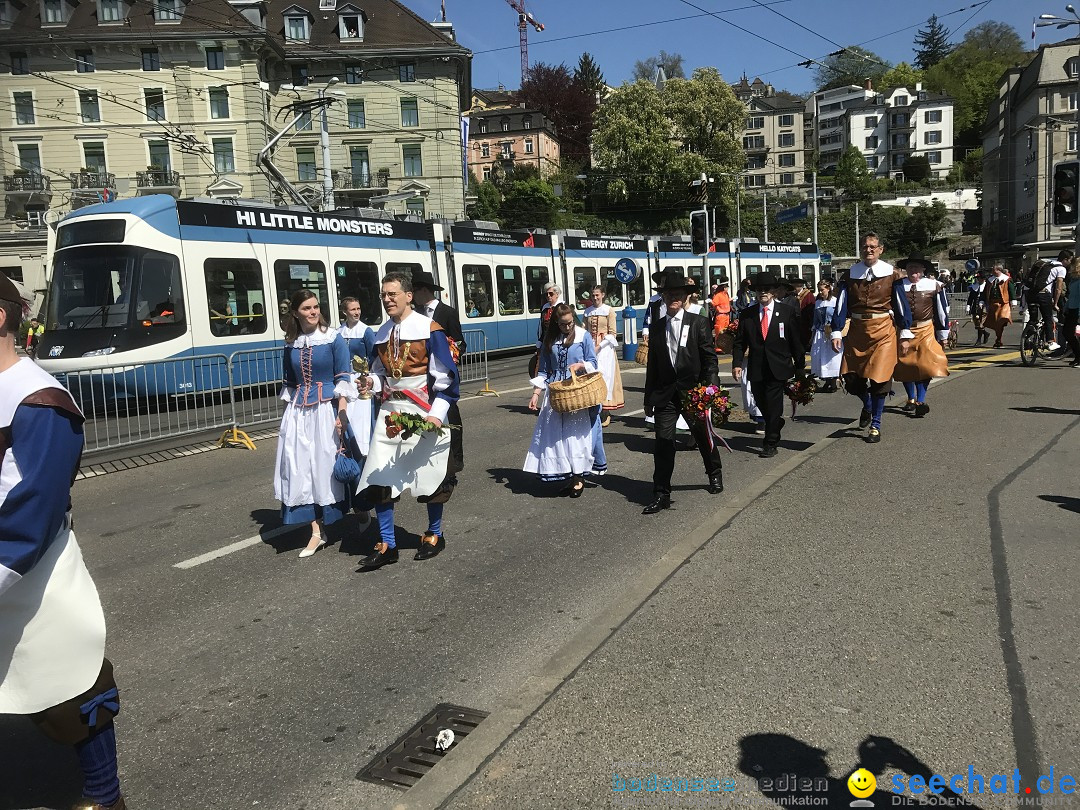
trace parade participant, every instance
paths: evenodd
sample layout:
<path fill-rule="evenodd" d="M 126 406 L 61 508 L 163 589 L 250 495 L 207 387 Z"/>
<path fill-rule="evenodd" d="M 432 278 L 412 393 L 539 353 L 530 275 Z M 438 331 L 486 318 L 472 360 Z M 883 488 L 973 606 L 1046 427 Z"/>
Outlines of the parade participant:
<path fill-rule="evenodd" d="M 860 418 L 860 428 L 870 427 L 867 441 L 875 443 L 881 440 L 881 418 L 898 356 L 897 340 L 899 328 L 899 351 L 901 355 L 907 352 L 913 335 L 910 330 L 910 312 L 900 273 L 880 258 L 884 245 L 876 232 L 863 235 L 860 245 L 863 258 L 841 277 L 838 287 L 837 303 L 832 322 L 833 350 L 844 353 L 841 369 L 847 391 L 861 400 L 863 406 Z M 846 339 L 840 337 L 849 317 L 851 321 Z"/>
<path fill-rule="evenodd" d="M 755 297 L 753 292 L 752 281 L 748 278 L 744 278 L 740 283 L 738 293 L 735 299 L 734 306 L 734 317 L 738 318 L 738 315 L 742 310 L 755 303 Z"/>
<path fill-rule="evenodd" d="M 898 359 L 893 377 L 903 384 L 908 396 L 908 402 L 902 409 L 913 413 L 915 417 L 922 418 L 931 410 L 925 399 L 931 378 L 948 376 L 948 362 L 942 346 L 949 337 L 948 300 L 942 284 L 933 278 L 924 277 L 924 272 L 931 269 L 929 262 L 921 256 L 913 256 L 897 264 L 898 268 L 906 270 L 907 276 L 902 283 L 907 298 L 912 320 L 910 328 L 913 335 L 909 350 Z"/>
<path fill-rule="evenodd" d="M 346 403 L 358 397 L 351 377 L 349 350 L 343 337 L 328 326 L 315 293 L 301 288 L 290 297 L 283 355 L 283 390 L 281 398 L 287 403 L 280 427 L 274 478 L 275 497 L 282 502 L 282 521 L 287 525 L 308 522 L 311 526 L 311 537 L 299 557 L 308 558 L 326 543 L 319 525 L 329 526 L 343 518 L 348 500 L 344 485 L 333 474 L 340 438 L 340 416 L 346 413 Z"/>
<path fill-rule="evenodd" d="M 31 358 L 36 357 L 37 350 L 40 340 L 44 333 L 44 326 L 40 324 L 37 318 L 32 318 L 28 327 L 27 332 L 25 350 Z"/>
<path fill-rule="evenodd" d="M 607 396 L 603 406 L 604 415 L 601 424 L 605 428 L 610 422 L 610 412 L 624 407 L 624 397 L 618 358 L 617 321 L 615 311 L 603 302 L 604 292 L 603 287 L 597 286 L 592 289 L 591 304 L 584 311 L 584 329 L 592 337 L 598 368 L 602 375 L 607 389 Z"/>
<path fill-rule="evenodd" d="M 985 296 L 988 271 L 980 270 L 977 276 L 969 287 L 966 311 L 971 319 L 973 325 L 976 329 L 975 346 L 983 345 L 988 341 L 990 333 L 985 327 L 986 307 Z"/>
<path fill-rule="evenodd" d="M 359 300 L 354 297 L 346 297 L 341 300 L 341 310 L 344 320 L 337 331 L 344 339 L 349 351 L 350 357 L 361 358 L 369 362 L 374 342 L 375 331 L 368 325 L 361 321 L 361 306 Z"/>
<path fill-rule="evenodd" d="M 657 271 L 652 274 L 651 279 L 653 284 L 654 292 L 646 305 L 646 311 L 643 319 L 642 332 L 643 342 L 648 343 L 648 338 L 650 329 L 652 322 L 662 316 L 663 298 L 658 286 L 663 276 L 663 271 Z"/>
<path fill-rule="evenodd" d="M 430 272 L 420 271 L 412 273 L 413 304 L 416 311 L 428 317 L 442 328 L 451 343 L 450 347 L 456 365 L 466 350 L 466 345 L 457 309 L 439 300 L 435 293 L 445 290 L 438 285 Z M 449 498 L 457 484 L 457 473 L 464 469 L 462 417 L 456 399 L 451 405 L 447 415 L 448 424 L 459 426 L 450 432 L 450 457 L 448 462 L 446 478 L 431 499 L 445 503 Z M 427 498 L 422 496 L 418 500 L 426 503 Z"/>
<path fill-rule="evenodd" d="M 760 457 L 767 458 L 777 455 L 777 449 L 785 421 L 782 417 L 786 384 L 794 376 L 804 374 L 805 354 L 798 317 L 795 310 L 774 299 L 784 289 L 774 277 L 761 273 L 754 281 L 759 296 L 757 306 L 749 308 L 741 313 L 732 351 L 732 371 L 737 382 L 747 378 L 765 421 L 765 433 Z M 744 373 L 744 354 L 748 365 Z"/>
<path fill-rule="evenodd" d="M 823 381 L 823 385 L 819 390 L 823 393 L 831 393 L 836 391 L 843 356 L 842 350 L 838 351 L 833 347 L 831 337 L 831 323 L 836 305 L 836 300 L 832 293 L 833 283 L 824 279 L 818 283 L 818 295 L 815 302 L 813 320 L 812 339 L 810 347 L 811 363 L 811 373 Z"/>
<path fill-rule="evenodd" d="M 645 415 L 655 417 L 654 464 L 654 500 L 643 509 L 643 514 L 654 514 L 671 507 L 671 481 L 676 455 L 675 435 L 677 422 L 683 410 L 682 395 L 701 384 L 719 384 L 717 359 L 713 346 L 711 329 L 707 319 L 684 310 L 687 299 L 697 284 L 693 279 L 683 277 L 677 269 L 663 270 L 659 286 L 665 307 L 664 313 L 654 322 L 655 340 L 650 351 L 645 380 Z M 718 448 L 709 441 L 708 429 L 702 420 L 692 419 L 688 427 L 701 453 L 709 483 L 707 489 L 711 495 L 723 492 L 722 465 Z"/>
<path fill-rule="evenodd" d="M 811 336 L 813 328 L 816 303 L 816 296 L 809 288 L 803 278 L 796 276 L 792 276 L 788 280 L 794 288 L 793 293 L 798 302 L 796 312 L 800 327 L 800 333 L 804 347 L 809 347 L 811 340 Z"/>
<path fill-rule="evenodd" d="M 83 416 L 67 391 L 28 358 L 18 358 L 15 347 L 25 303 L 13 282 L 0 273 L 0 714 L 29 715 L 44 733 L 59 743 L 74 746 L 84 775 L 83 799 L 76 807 L 90 810 L 125 809 L 118 774 L 114 717 L 119 711 L 119 698 L 111 664 L 104 654 L 106 631 L 102 606 L 71 527 L 70 496 L 84 443 Z"/>
<path fill-rule="evenodd" d="M 729 279 L 722 274 L 717 280 L 717 289 L 711 299 L 715 315 L 713 326 L 714 341 L 730 324 L 732 312 L 732 301 L 729 290 L 730 284 Z M 723 350 L 717 347 L 716 351 L 721 354 Z"/>
<path fill-rule="evenodd" d="M 349 352 L 352 374 L 354 384 L 364 372 L 357 370 L 357 364 L 362 361 L 361 368 L 369 367 L 375 332 L 371 327 L 361 321 L 361 305 L 356 297 L 346 297 L 341 300 L 341 312 L 345 320 L 337 330 L 345 342 Z M 353 457 L 361 467 L 368 451 L 375 413 L 371 398 L 356 397 L 347 401 L 346 412 L 348 417 L 350 450 Z M 352 497 L 353 493 L 346 489 L 346 504 L 350 503 L 360 517 L 360 528 L 364 527 L 370 520 L 370 506 Z"/>
<path fill-rule="evenodd" d="M 384 399 L 357 491 L 376 504 L 381 540 L 361 566 L 374 569 L 398 560 L 394 521 L 394 503 L 406 489 L 418 498 L 427 497 L 428 525 L 415 558 L 421 560 L 434 557 L 446 547 L 442 524 L 444 505 L 450 494 L 444 489 L 450 453 L 450 427 L 446 422 L 451 405 L 458 400 L 458 370 L 447 335 L 439 324 L 414 310 L 412 285 L 410 275 L 391 271 L 382 280 L 381 300 L 389 319 L 377 331 L 372 375 L 380 378 Z M 416 432 L 397 432 L 389 422 L 395 413 L 423 417 L 426 428 Z M 370 388 L 372 381 L 359 381 L 361 393 Z M 431 496 L 441 492 L 437 503 Z"/>
<path fill-rule="evenodd" d="M 1080 338 L 1077 334 L 1077 327 L 1080 320 L 1080 258 L 1075 258 L 1070 261 L 1070 266 L 1065 281 L 1066 288 L 1065 295 L 1065 313 L 1063 321 L 1065 337 L 1072 353 L 1071 367 L 1080 367 Z"/>
<path fill-rule="evenodd" d="M 986 284 L 984 291 L 984 298 L 986 311 L 985 326 L 996 331 L 996 341 L 992 348 L 1003 348 L 1002 335 L 1005 328 L 1012 322 L 1010 304 L 1017 305 L 1015 285 L 1001 262 L 994 262 L 992 274 Z M 1056 342 L 1050 350 L 1059 348 Z M 1051 325 L 1050 340 L 1052 340 L 1052 323 Z"/>
<path fill-rule="evenodd" d="M 537 334 L 536 345 L 537 350 L 539 351 L 543 343 L 544 338 L 547 332 L 552 314 L 552 308 L 559 303 L 563 303 L 562 293 L 560 287 L 552 283 L 548 283 L 544 288 L 546 299 L 541 308 L 540 317 Z"/>
<path fill-rule="evenodd" d="M 603 475 L 607 468 L 600 421 L 601 407 L 597 407 L 566 413 L 557 412 L 550 408 L 548 390 L 551 383 L 568 379 L 574 373 L 590 373 L 597 370 L 598 362 L 593 340 L 585 329 L 577 326 L 574 312 L 569 305 L 562 303 L 555 307 L 549 331 L 544 340 L 538 374 L 532 381 L 534 390 L 529 402 L 530 410 L 539 411 L 532 441 L 523 467 L 524 471 L 537 474 L 543 481 L 570 481 L 559 493 L 578 499 L 584 492 L 584 476 Z"/>

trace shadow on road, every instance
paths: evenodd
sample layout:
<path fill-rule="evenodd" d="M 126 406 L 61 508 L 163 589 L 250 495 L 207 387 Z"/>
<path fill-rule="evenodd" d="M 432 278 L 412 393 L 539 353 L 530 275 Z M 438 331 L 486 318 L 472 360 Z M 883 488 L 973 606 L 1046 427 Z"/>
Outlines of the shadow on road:
<path fill-rule="evenodd" d="M 1028 407 L 1013 407 L 1009 410 L 1027 413 L 1042 414 L 1050 414 L 1071 415 L 1075 416 L 1080 415 L 1080 410 L 1076 409 L 1065 409 L 1041 406 L 1030 406 Z"/>
<path fill-rule="evenodd" d="M 1065 496 L 1040 495 L 1039 498 L 1045 501 L 1058 504 L 1063 509 L 1074 512 L 1080 513 L 1080 498 Z"/>

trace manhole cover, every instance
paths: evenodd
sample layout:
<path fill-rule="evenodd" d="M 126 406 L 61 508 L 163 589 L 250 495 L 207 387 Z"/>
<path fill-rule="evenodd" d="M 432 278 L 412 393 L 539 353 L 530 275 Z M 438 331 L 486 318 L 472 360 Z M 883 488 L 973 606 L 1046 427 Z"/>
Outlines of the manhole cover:
<path fill-rule="evenodd" d="M 399 739 L 378 755 L 355 776 L 359 779 L 406 790 L 422 778 L 448 752 L 435 749 L 435 737 L 441 729 L 448 729 L 453 732 L 455 741 L 450 750 L 458 745 L 489 713 L 450 704 L 439 704 Z"/>

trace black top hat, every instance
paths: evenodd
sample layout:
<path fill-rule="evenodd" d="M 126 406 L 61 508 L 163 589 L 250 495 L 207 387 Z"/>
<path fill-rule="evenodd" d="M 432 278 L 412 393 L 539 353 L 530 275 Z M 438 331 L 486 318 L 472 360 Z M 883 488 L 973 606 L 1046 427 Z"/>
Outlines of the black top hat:
<path fill-rule="evenodd" d="M 680 270 L 672 268 L 661 271 L 657 289 L 661 291 L 680 290 L 685 290 L 689 292 L 693 292 L 697 290 L 697 283 L 695 279 L 683 276 Z"/>
<path fill-rule="evenodd" d="M 426 271 L 413 271 L 412 276 L 412 285 L 414 288 L 419 287 L 425 287 L 433 291 L 442 291 L 444 288 L 436 284 L 432 274 Z"/>
<path fill-rule="evenodd" d="M 654 284 L 659 284 L 661 279 L 664 275 L 664 271 L 658 270 L 651 274 L 651 278 Z"/>
<path fill-rule="evenodd" d="M 775 289 L 780 288 L 790 288 L 790 285 L 785 281 L 771 274 L 765 273 L 761 273 L 753 276 L 752 281 L 755 291 L 762 292 L 770 292 Z"/>
<path fill-rule="evenodd" d="M 895 267 L 902 269 L 907 269 L 909 265 L 921 265 L 922 272 L 928 273 L 934 270 L 932 263 L 921 254 L 913 254 L 907 258 L 897 261 Z"/>
<path fill-rule="evenodd" d="M 789 276 L 784 279 L 785 285 L 790 286 L 794 289 L 800 286 L 806 286 L 806 281 L 802 277 L 796 276 Z"/>

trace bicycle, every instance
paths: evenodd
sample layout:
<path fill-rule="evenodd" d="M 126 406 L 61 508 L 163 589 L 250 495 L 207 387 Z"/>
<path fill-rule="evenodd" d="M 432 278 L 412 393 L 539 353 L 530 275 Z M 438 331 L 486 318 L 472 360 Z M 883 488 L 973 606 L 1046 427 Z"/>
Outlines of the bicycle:
<path fill-rule="evenodd" d="M 1069 351 L 1064 338 L 1063 327 L 1055 315 L 1054 321 L 1057 337 L 1056 341 L 1059 345 L 1058 349 L 1051 351 L 1045 336 L 1039 312 L 1035 309 L 1035 317 L 1031 318 L 1031 308 L 1024 310 L 1024 328 L 1021 336 L 1020 347 L 1020 358 L 1023 365 L 1030 367 L 1036 365 L 1040 359 L 1050 361 L 1060 360 L 1069 356 Z"/>

